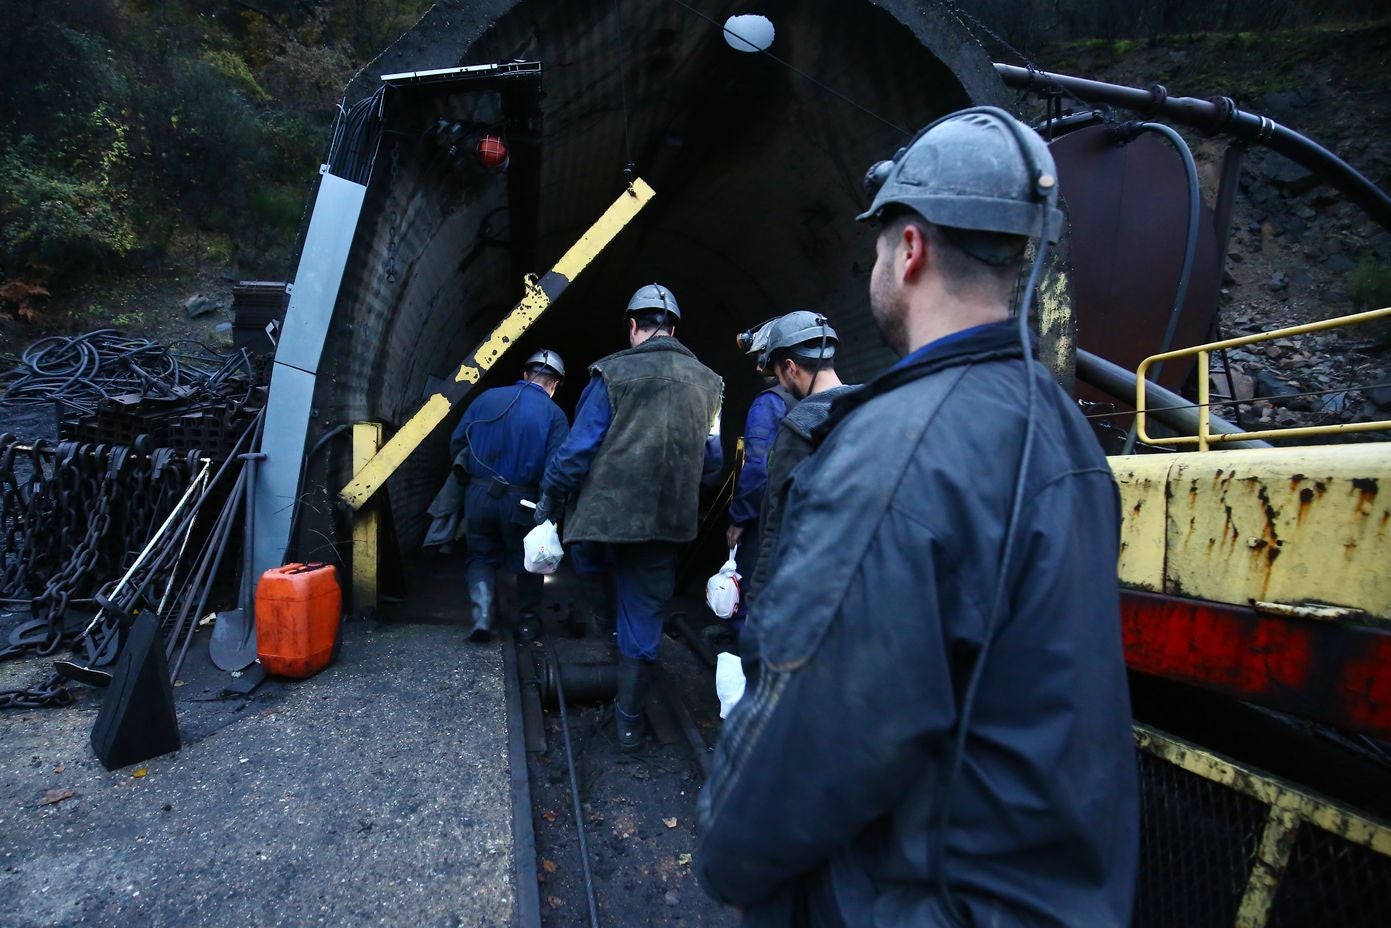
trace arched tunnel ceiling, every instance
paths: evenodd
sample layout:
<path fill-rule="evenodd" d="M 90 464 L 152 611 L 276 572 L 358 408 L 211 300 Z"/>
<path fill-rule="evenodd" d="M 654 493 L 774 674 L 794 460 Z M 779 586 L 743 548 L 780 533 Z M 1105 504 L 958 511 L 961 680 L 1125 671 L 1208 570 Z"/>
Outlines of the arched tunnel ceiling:
<path fill-rule="evenodd" d="M 557 399 L 569 409 L 579 395 L 585 365 L 624 346 L 621 311 L 634 287 L 654 279 L 672 287 L 684 312 L 678 335 L 727 380 L 725 432 L 731 443 L 757 385 L 749 361 L 734 350 L 733 335 L 767 317 L 801 307 L 825 311 L 844 339 L 841 369 L 847 379 L 864 379 L 890 361 L 869 318 L 866 289 L 873 253 L 872 233 L 852 220 L 863 203 L 863 170 L 907 142 L 909 132 L 946 112 L 974 102 L 1000 102 L 1004 94 L 983 51 L 934 7 L 910 2 L 821 2 L 701 3 L 700 10 L 719 23 L 735 11 L 767 14 L 778 29 L 773 51 L 787 63 L 730 49 L 718 28 L 675 2 L 584 3 L 572 0 L 440 3 L 357 80 L 348 97 L 369 95 L 383 73 L 522 59 L 541 61 L 543 68 L 536 271 L 546 270 L 621 192 L 627 152 L 657 195 L 653 202 L 502 361 L 484 385 L 511 381 L 526 354 L 542 344 L 560 350 L 574 375 Z M 448 373 L 511 305 L 519 291 L 505 249 L 482 243 L 506 230 L 507 183 L 495 177 L 451 178 L 437 150 L 419 136 L 436 117 L 497 119 L 496 95 L 459 95 L 427 102 L 398 99 L 387 97 L 387 126 L 329 337 L 329 358 L 316 395 L 320 428 L 367 417 L 398 425 L 417 407 L 429 377 Z M 425 524 L 423 513 L 445 470 L 443 443 L 451 418 L 388 485 L 404 542 L 417 539 Z M 341 454 L 327 470 L 342 474 L 348 462 Z M 818 82 L 855 101 L 863 110 L 819 86 Z"/>

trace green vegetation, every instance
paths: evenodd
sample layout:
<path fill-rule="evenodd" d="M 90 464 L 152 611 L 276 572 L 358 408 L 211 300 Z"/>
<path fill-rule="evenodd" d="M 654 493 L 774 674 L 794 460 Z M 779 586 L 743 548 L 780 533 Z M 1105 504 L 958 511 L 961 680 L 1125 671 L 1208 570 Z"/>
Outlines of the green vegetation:
<path fill-rule="evenodd" d="M 1206 96 L 1221 93 L 1247 103 L 1269 93 L 1299 89 L 1308 83 L 1311 69 L 1327 70 L 1335 86 L 1361 89 L 1386 86 L 1385 49 L 1391 40 L 1391 23 L 1384 19 L 1365 23 L 1328 23 L 1274 31 L 1196 32 L 1156 35 L 1146 39 L 1085 39 L 1056 43 L 1041 51 L 1036 62 L 1042 68 L 1083 75 L 1112 66 L 1124 59 L 1143 60 L 1136 53 L 1151 50 L 1152 55 L 1144 57 L 1145 81 L 1163 83 L 1175 94 Z"/>
<path fill-rule="evenodd" d="M 348 78 L 428 9 L 429 0 L 202 0 L 14 0 L 6 5 L 6 27 L 0 39 L 0 311 L 33 317 L 41 296 L 118 267 L 191 257 L 195 263 L 216 262 L 254 275 L 286 274 L 304 201 L 326 144 L 337 101 Z M 191 255 L 173 253 L 192 242 Z"/>

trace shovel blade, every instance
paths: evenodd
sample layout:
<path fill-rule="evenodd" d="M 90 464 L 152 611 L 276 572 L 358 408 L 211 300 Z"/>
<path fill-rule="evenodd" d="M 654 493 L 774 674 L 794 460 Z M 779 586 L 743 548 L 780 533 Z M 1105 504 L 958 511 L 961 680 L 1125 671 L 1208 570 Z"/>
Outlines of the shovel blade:
<path fill-rule="evenodd" d="M 249 666 L 257 660 L 257 652 L 254 622 L 244 609 L 236 609 L 217 614 L 210 644 L 210 656 L 215 666 L 224 671 L 232 672 L 241 670 Z"/>

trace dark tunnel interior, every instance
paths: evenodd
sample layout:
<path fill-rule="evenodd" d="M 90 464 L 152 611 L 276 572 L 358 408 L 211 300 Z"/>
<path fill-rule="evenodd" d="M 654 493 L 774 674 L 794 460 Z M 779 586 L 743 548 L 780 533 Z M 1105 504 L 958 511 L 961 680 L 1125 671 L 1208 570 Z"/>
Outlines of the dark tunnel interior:
<path fill-rule="evenodd" d="M 824 312 L 841 335 L 840 373 L 847 382 L 865 379 L 892 361 L 868 315 L 867 280 L 874 259 L 873 232 L 852 218 L 864 206 L 863 171 L 935 117 L 998 92 L 985 53 L 913 3 L 773 2 L 758 5 L 778 30 L 771 56 L 734 51 L 715 26 L 673 2 L 626 6 L 621 28 L 610 5 L 534 0 L 509 5 L 471 40 L 459 17 L 486 4 L 441 4 L 369 69 L 375 74 L 519 59 L 541 61 L 539 163 L 519 196 L 520 178 L 456 167 L 426 132 L 439 118 L 498 124 L 504 115 L 500 95 L 453 88 L 445 92 L 387 91 L 383 135 L 321 367 L 310 439 L 339 423 L 375 418 L 396 429 L 510 309 L 522 290 L 517 258 L 530 257 L 535 273 L 544 272 L 622 192 L 628 156 L 657 196 L 487 375 L 482 388 L 513 381 L 528 354 L 543 346 L 560 351 L 571 374 L 556 400 L 571 413 L 592 361 L 627 346 L 622 311 L 635 287 L 656 280 L 673 289 L 684 316 L 676 334 L 727 381 L 722 429 L 728 462 L 759 379 L 734 344 L 734 334 L 773 315 L 804 307 Z M 446 443 L 458 409 L 387 483 L 396 536 L 405 553 L 418 544 L 428 524 L 427 507 L 447 472 Z M 332 495 L 350 476 L 346 442 L 312 463 L 306 532 L 343 537 L 342 517 L 332 526 Z M 303 555 L 324 558 L 323 544 L 300 539 Z M 528 228 L 534 219 L 534 241 L 513 241 L 511 227 Z M 705 11 L 718 22 L 737 9 L 726 2 Z M 364 77 L 354 89 L 375 90 Z"/>

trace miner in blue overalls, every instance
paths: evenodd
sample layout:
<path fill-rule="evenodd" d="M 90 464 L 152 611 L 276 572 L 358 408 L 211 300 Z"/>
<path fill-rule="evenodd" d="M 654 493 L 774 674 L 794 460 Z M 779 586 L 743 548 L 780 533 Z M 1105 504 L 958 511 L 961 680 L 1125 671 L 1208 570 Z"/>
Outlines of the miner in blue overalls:
<path fill-rule="evenodd" d="M 516 576 L 520 622 L 535 621 L 540 606 L 543 577 L 523 570 L 523 538 L 532 525 L 531 514 L 519 503 L 537 498 L 542 473 L 569 433 L 566 417 L 552 398 L 564 375 L 564 365 L 557 351 L 543 350 L 532 355 L 525 364 L 522 378 L 513 385 L 487 390 L 469 405 L 452 434 L 450 450 L 456 477 L 466 485 L 465 506 L 467 557 L 466 566 L 473 621 L 469 640 L 482 643 L 491 640 L 497 567 L 504 566 Z"/>
<path fill-rule="evenodd" d="M 573 430 L 545 472 L 535 521 L 563 518 L 563 540 L 575 544 L 576 569 L 603 570 L 617 601 L 617 633 L 620 656 L 615 714 L 620 747 L 627 752 L 639 749 L 644 735 L 643 712 L 662 633 L 664 605 L 673 593 L 679 547 L 697 535 L 700 489 L 719 477 L 723 459 L 718 430 L 723 381 L 674 336 L 682 314 L 670 289 L 654 282 L 638 289 L 628 303 L 624 318 L 630 347 L 595 362 L 577 408 Z"/>
<path fill-rule="evenodd" d="M 758 374 L 771 380 L 755 397 L 747 414 L 744 435 L 744 457 L 728 512 L 726 543 L 733 550 L 737 544 L 736 563 L 739 574 L 746 580 L 754 575 L 761 546 L 760 516 L 768 480 L 768 455 L 781 422 L 797 401 L 790 391 L 764 369 L 762 362 L 766 351 L 769 332 L 776 318 L 737 336 L 736 343 L 747 353 L 759 357 Z M 731 619 L 736 631 L 742 632 L 745 615 L 743 597 Z"/>

